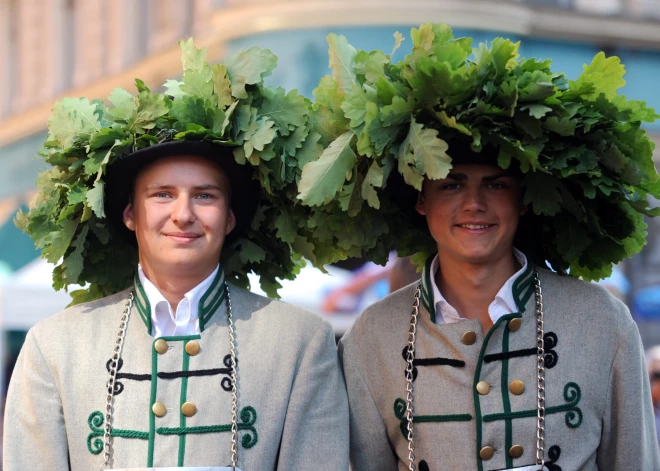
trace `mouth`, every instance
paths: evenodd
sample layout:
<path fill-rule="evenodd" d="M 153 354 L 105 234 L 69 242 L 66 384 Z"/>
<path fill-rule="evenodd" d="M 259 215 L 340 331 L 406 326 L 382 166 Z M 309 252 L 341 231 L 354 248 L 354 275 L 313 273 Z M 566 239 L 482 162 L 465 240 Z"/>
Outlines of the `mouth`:
<path fill-rule="evenodd" d="M 457 224 L 457 226 L 463 229 L 474 230 L 482 230 L 490 228 L 496 226 L 496 224 Z"/>
<path fill-rule="evenodd" d="M 179 243 L 184 243 L 184 244 L 193 242 L 201 237 L 201 235 L 194 233 L 180 233 L 165 233 L 164 235 L 169 238 Z"/>

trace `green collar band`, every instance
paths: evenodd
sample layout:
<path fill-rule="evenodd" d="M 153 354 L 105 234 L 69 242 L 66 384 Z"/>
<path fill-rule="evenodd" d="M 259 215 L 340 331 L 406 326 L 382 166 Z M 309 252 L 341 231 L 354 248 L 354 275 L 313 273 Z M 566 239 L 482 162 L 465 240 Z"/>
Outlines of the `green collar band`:
<path fill-rule="evenodd" d="M 513 297 L 519 312 L 524 313 L 526 304 L 534 292 L 534 288 L 533 284 L 534 278 L 533 273 L 534 271 L 532 261 L 528 257 L 527 267 L 525 271 L 517 277 L 513 284 Z M 431 267 L 436 254 L 433 254 L 427 258 L 424 266 L 421 283 L 421 301 L 423 306 L 429 313 L 432 323 L 436 322 L 435 302 L 434 298 L 432 281 L 434 275 L 431 271 Z"/>
<path fill-rule="evenodd" d="M 210 319 L 224 301 L 226 295 L 224 270 L 220 266 L 216 275 L 211 285 L 200 299 L 198 309 L 198 315 L 200 332 L 203 332 Z M 135 303 L 136 309 L 146 327 L 148 335 L 152 335 L 152 323 L 151 308 L 149 300 L 139 278 L 137 272 L 134 277 Z"/>

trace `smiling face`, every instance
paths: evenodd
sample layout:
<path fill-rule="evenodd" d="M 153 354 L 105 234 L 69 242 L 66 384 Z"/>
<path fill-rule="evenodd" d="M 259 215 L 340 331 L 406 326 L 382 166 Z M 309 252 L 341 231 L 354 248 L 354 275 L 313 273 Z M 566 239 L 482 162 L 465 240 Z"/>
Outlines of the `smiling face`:
<path fill-rule="evenodd" d="M 235 227 L 235 217 L 230 208 L 230 183 L 219 167 L 208 160 L 200 157 L 183 155 L 163 158 L 143 169 L 136 179 L 132 200 L 124 210 L 123 217 L 125 225 L 134 232 L 137 238 L 140 262 L 148 277 L 150 273 L 169 274 L 185 276 L 208 276 L 218 264 L 225 237 Z"/>
<path fill-rule="evenodd" d="M 482 264 L 496 263 L 506 257 L 511 257 L 513 242 L 520 216 L 525 212 L 522 202 L 519 178 L 497 167 L 486 165 L 459 164 L 454 166 L 447 178 L 439 180 L 426 180 L 415 207 L 419 213 L 425 216 L 430 232 L 437 244 L 440 257 L 450 257 L 458 261 Z"/>

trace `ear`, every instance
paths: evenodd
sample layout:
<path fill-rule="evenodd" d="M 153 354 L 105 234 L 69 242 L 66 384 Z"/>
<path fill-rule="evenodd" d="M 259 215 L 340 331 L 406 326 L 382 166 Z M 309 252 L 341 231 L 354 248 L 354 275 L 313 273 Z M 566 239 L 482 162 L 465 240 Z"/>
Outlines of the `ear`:
<path fill-rule="evenodd" d="M 529 207 L 528 205 L 523 205 L 521 210 L 520 212 L 520 216 L 521 216 L 525 215 L 528 211 Z"/>
<path fill-rule="evenodd" d="M 236 224 L 236 219 L 232 209 L 230 207 L 227 219 L 227 225 L 225 235 L 227 235 L 235 228 Z"/>
<path fill-rule="evenodd" d="M 132 203 L 128 203 L 126 207 L 123 212 L 123 221 L 125 225 L 129 230 L 134 231 L 136 230 L 136 226 L 133 209 Z"/>
<path fill-rule="evenodd" d="M 416 201 L 415 207 L 416 211 L 421 215 L 425 216 L 426 214 L 425 203 L 425 199 L 423 194 L 423 190 L 418 193 L 417 203 Z"/>

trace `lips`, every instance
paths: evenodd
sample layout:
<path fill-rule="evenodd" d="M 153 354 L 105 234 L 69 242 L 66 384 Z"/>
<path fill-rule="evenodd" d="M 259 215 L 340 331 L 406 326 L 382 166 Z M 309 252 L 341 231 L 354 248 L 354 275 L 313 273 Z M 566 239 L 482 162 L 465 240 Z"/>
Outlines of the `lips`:
<path fill-rule="evenodd" d="M 199 234 L 187 232 L 175 232 L 173 233 L 165 233 L 164 235 L 178 242 L 185 243 L 189 243 L 195 241 L 202 236 Z"/>

